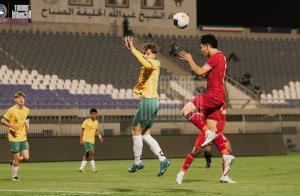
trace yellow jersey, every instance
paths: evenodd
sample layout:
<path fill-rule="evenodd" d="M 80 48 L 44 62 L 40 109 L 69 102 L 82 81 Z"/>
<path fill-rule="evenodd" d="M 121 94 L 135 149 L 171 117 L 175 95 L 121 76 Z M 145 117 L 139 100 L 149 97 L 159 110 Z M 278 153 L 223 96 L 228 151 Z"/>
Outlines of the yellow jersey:
<path fill-rule="evenodd" d="M 136 49 L 132 47 L 132 52 L 141 64 L 142 65 L 139 76 L 138 82 L 135 86 L 133 90 L 140 98 L 157 98 L 158 96 L 157 90 L 158 86 L 159 79 L 160 73 L 160 62 L 161 61 L 152 59 L 153 60 L 148 60 L 144 59 L 143 54 Z"/>
<path fill-rule="evenodd" d="M 10 129 L 8 136 L 8 139 L 9 141 L 18 142 L 26 141 L 27 140 L 26 127 L 26 121 L 28 117 L 29 113 L 30 110 L 26 107 L 24 105 L 22 109 L 19 109 L 16 104 L 15 106 L 10 107 L 5 114 L 4 117 L 10 124 L 17 124 L 18 128 L 18 130 L 14 130 Z"/>
<path fill-rule="evenodd" d="M 87 119 L 83 122 L 82 127 L 84 129 L 83 132 L 83 142 L 89 142 L 94 144 L 95 142 L 95 132 L 99 129 L 99 125 L 98 120 L 94 120 L 94 121 L 90 118 Z"/>

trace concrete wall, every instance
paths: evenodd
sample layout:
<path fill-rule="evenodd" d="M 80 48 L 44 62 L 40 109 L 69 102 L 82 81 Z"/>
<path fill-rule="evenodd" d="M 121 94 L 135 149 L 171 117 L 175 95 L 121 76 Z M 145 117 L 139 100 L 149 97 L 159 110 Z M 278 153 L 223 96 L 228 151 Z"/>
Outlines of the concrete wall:
<path fill-rule="evenodd" d="M 30 161 L 57 161 L 80 160 L 83 154 L 83 147 L 79 143 L 79 137 L 54 137 L 50 138 L 29 138 L 31 156 Z M 286 151 L 281 134 L 233 134 L 227 136 L 231 142 L 234 153 L 237 156 L 268 155 L 282 155 L 286 154 Z M 96 160 L 119 159 L 133 159 L 132 146 L 132 141 L 131 136 L 115 136 L 113 137 L 104 137 L 105 140 L 103 144 L 96 143 Z M 192 148 L 197 135 L 182 135 L 180 136 L 154 136 L 159 142 L 165 154 L 170 158 L 183 158 Z M 7 139 L 0 139 L 0 162 L 6 162 L 11 159 L 11 155 Z M 143 156 L 145 158 L 155 158 L 146 145 L 145 144 Z M 214 148 L 214 156 L 219 156 L 219 154 Z"/>

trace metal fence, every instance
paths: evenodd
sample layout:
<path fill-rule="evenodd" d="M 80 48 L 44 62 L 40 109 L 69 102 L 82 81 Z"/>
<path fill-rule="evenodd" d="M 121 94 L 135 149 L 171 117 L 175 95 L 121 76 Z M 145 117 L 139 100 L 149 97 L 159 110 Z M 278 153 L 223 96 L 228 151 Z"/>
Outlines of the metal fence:
<path fill-rule="evenodd" d="M 289 112 L 285 113 L 284 112 L 278 113 L 276 111 L 267 113 L 268 112 L 262 113 L 257 110 L 250 113 L 233 110 L 228 110 L 226 127 L 225 132 L 232 134 L 270 133 L 278 132 L 291 133 L 286 130 L 294 130 L 297 134 L 300 129 L 300 113 L 296 111 L 293 113 Z M 76 109 L 62 110 L 58 109 L 56 110 L 32 110 L 30 118 L 30 128 L 28 134 L 29 137 L 50 137 L 73 136 L 79 136 L 82 122 L 89 116 L 89 109 Z M 161 108 L 156 119 L 156 122 L 152 130 L 154 135 L 167 135 L 190 134 L 197 134 L 198 132 L 197 128 L 190 122 L 180 115 L 180 108 Z M 134 109 L 128 110 L 110 109 L 112 110 L 99 110 L 98 120 L 100 124 L 100 129 L 104 135 L 131 135 L 132 123 L 134 115 Z M 0 137 L 6 137 L 8 130 L 5 126 L 0 126 Z"/>

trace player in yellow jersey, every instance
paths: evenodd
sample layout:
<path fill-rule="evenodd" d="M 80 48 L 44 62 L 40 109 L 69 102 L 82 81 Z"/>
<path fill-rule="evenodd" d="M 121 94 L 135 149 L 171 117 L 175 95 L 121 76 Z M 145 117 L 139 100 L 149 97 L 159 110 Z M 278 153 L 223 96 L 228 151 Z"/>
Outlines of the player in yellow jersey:
<path fill-rule="evenodd" d="M 97 171 L 94 160 L 95 154 L 94 148 L 95 140 L 95 136 L 97 136 L 102 144 L 103 138 L 100 133 L 98 120 L 96 119 L 97 115 L 97 110 L 95 109 L 91 109 L 90 112 L 90 117 L 85 120 L 82 125 L 80 137 L 80 144 L 84 145 L 85 152 L 80 168 L 80 172 L 84 172 L 84 169 L 87 163 L 87 161 L 90 161 L 90 164 L 93 172 L 97 172 Z"/>
<path fill-rule="evenodd" d="M 11 151 L 13 154 L 13 159 L 11 163 L 12 169 L 12 181 L 18 181 L 18 175 L 19 165 L 21 161 L 29 160 L 29 145 L 27 141 L 27 131 L 29 128 L 29 121 L 28 117 L 29 113 L 29 109 L 24 106 L 25 100 L 25 94 L 19 90 L 15 95 L 15 105 L 9 108 L 1 120 L 1 123 L 9 128 L 8 138 Z"/>
<path fill-rule="evenodd" d="M 134 164 L 127 170 L 132 173 L 144 168 L 141 158 L 143 146 L 143 140 L 149 146 L 151 150 L 158 158 L 160 162 L 160 166 L 159 171 L 157 175 L 162 176 L 170 165 L 170 162 L 163 153 L 158 143 L 150 134 L 150 130 L 153 125 L 156 115 L 159 109 L 159 104 L 157 90 L 159 80 L 160 70 L 160 61 L 155 59 L 158 51 L 156 44 L 149 43 L 145 44 L 143 48 L 142 53 L 137 50 L 133 45 L 133 39 L 130 37 L 125 37 L 125 46 L 136 58 L 141 65 L 141 69 L 139 77 L 138 82 L 134 88 L 134 92 L 138 95 L 141 100 L 137 108 L 133 121 L 132 137 L 133 141 L 133 150 L 135 159 Z"/>

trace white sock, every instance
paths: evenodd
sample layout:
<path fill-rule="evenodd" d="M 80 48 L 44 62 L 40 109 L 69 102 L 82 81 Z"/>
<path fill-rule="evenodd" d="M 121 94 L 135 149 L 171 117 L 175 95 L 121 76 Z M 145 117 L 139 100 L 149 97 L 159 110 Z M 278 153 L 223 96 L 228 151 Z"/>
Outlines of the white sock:
<path fill-rule="evenodd" d="M 17 177 L 18 169 L 20 168 L 17 166 L 18 167 L 12 166 L 12 177 Z"/>
<path fill-rule="evenodd" d="M 143 135 L 143 141 L 145 141 L 148 145 L 151 150 L 158 158 L 160 162 L 166 161 L 165 160 L 166 158 L 161 149 L 157 141 L 149 134 L 145 135 Z"/>
<path fill-rule="evenodd" d="M 83 170 L 85 167 L 87 163 L 87 161 L 85 160 L 83 160 L 80 167 L 80 170 Z"/>
<path fill-rule="evenodd" d="M 179 173 L 181 174 L 178 174 L 184 176 L 185 174 L 185 172 L 181 170 Z"/>
<path fill-rule="evenodd" d="M 90 161 L 90 165 L 93 171 L 94 170 L 96 169 L 95 162 L 96 161 L 92 160 Z"/>
<path fill-rule="evenodd" d="M 137 165 L 141 163 L 141 158 L 143 146 L 143 142 L 142 137 L 141 135 L 137 136 L 132 136 L 133 142 L 133 150 L 135 159 L 134 163 Z"/>

